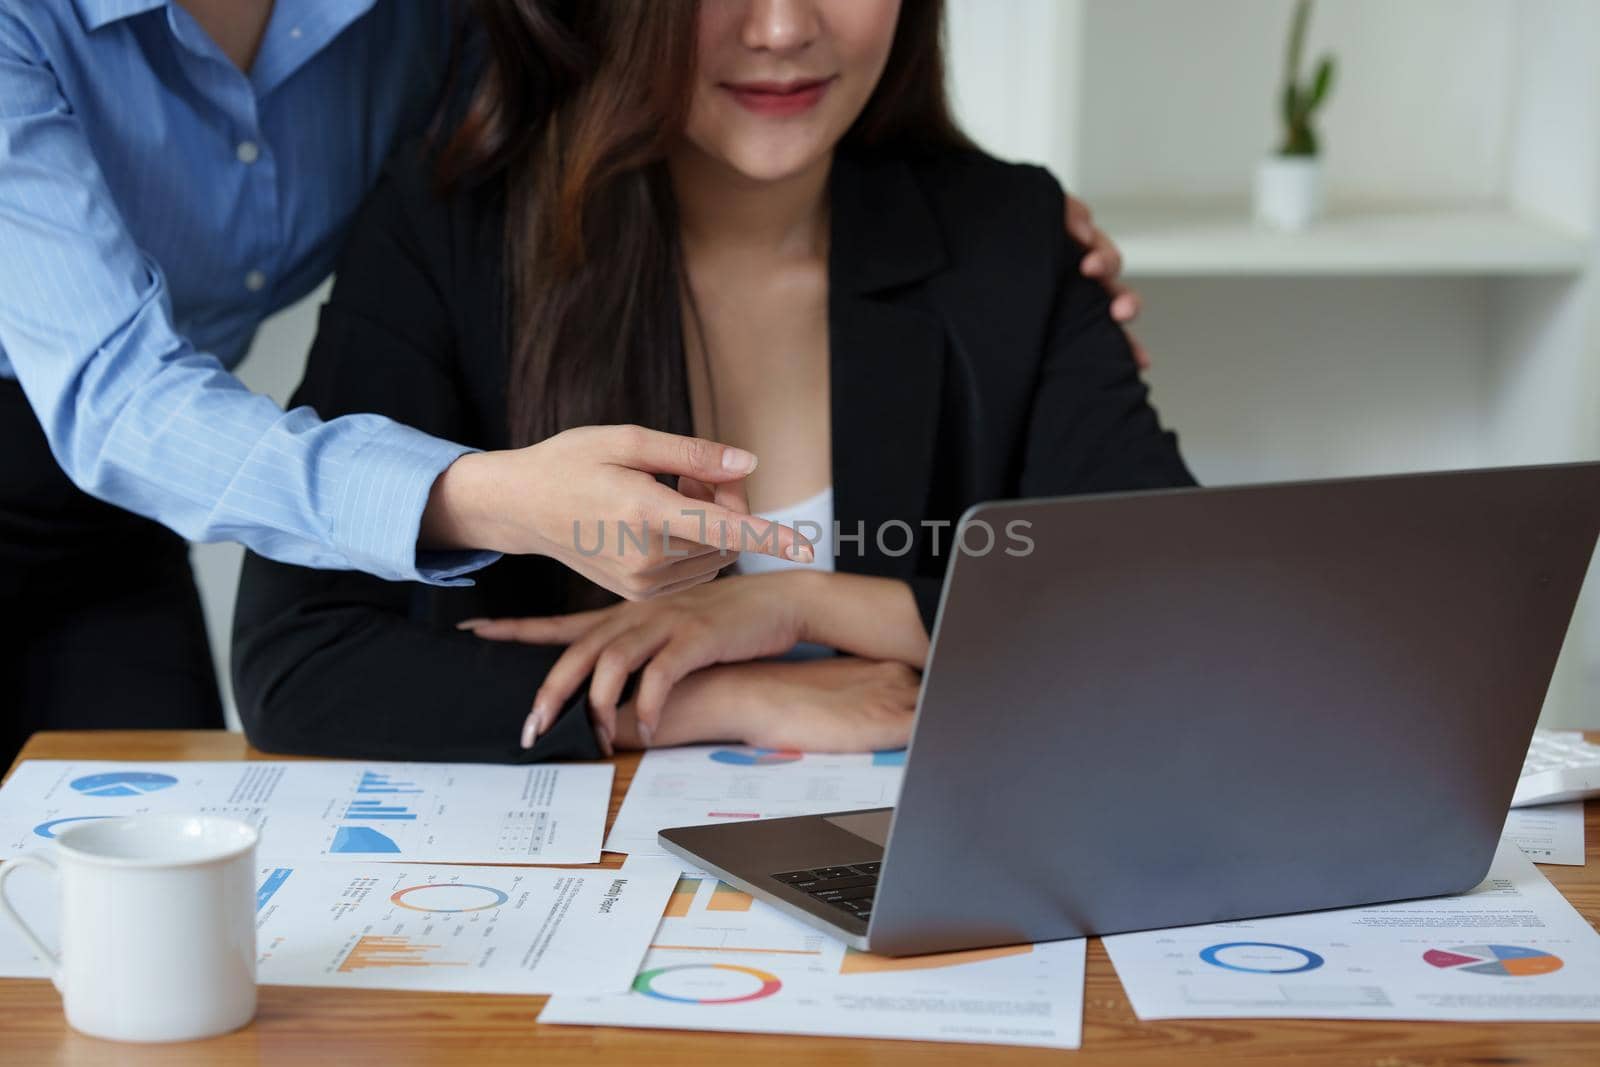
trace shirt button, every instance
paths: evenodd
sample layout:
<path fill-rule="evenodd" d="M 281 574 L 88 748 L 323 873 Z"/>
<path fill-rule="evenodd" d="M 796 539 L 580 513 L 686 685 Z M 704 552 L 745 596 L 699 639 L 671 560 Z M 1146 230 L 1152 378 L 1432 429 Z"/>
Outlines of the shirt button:
<path fill-rule="evenodd" d="M 267 280 L 265 274 L 259 270 L 251 270 L 246 275 L 244 280 L 245 288 L 251 292 L 258 292 L 265 287 Z"/>
<path fill-rule="evenodd" d="M 236 148 L 237 159 L 242 163 L 248 165 L 255 163 L 259 158 L 260 153 L 259 146 L 254 141 L 243 141 Z"/>

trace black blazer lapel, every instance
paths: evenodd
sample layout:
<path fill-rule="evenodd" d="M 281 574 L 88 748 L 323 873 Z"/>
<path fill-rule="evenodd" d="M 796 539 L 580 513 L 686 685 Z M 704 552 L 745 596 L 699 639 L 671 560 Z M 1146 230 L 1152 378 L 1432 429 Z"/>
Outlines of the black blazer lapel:
<path fill-rule="evenodd" d="M 832 455 L 835 517 L 841 537 L 837 566 L 840 571 L 909 578 L 917 560 L 912 539 L 921 532 L 918 522 L 926 513 L 944 370 L 946 334 L 939 320 L 911 297 L 920 281 L 939 270 L 946 260 L 936 219 L 905 164 L 897 160 L 871 161 L 841 155 L 835 162 L 831 184 L 830 312 Z"/>

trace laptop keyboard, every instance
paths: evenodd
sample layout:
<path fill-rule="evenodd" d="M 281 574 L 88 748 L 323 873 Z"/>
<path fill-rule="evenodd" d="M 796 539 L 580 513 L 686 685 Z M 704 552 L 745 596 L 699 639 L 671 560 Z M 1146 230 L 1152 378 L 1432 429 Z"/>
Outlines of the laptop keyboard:
<path fill-rule="evenodd" d="M 792 871 L 771 875 L 774 879 L 817 900 L 831 905 L 864 921 L 870 918 L 881 862 L 870 862 Z"/>

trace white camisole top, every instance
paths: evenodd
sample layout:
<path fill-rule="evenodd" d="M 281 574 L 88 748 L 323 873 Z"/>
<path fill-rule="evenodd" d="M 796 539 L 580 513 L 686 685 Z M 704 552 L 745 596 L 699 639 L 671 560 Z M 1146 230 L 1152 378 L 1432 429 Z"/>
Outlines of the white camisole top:
<path fill-rule="evenodd" d="M 759 513 L 759 517 L 793 528 L 813 543 L 815 562 L 805 564 L 754 552 L 742 552 L 734 567 L 737 574 L 759 574 L 799 568 L 832 572 L 835 568 L 833 491 L 831 485 L 812 497 L 793 505 L 771 511 Z"/>
<path fill-rule="evenodd" d="M 805 564 L 754 552 L 742 552 L 739 559 L 730 569 L 732 573 L 749 575 L 770 573 L 801 568 L 831 572 L 835 570 L 835 562 L 833 490 L 831 486 L 808 499 L 787 507 L 760 513 L 760 517 L 794 528 L 813 544 L 814 562 Z M 834 654 L 833 649 L 803 641 L 778 659 L 789 660 L 813 659 Z"/>

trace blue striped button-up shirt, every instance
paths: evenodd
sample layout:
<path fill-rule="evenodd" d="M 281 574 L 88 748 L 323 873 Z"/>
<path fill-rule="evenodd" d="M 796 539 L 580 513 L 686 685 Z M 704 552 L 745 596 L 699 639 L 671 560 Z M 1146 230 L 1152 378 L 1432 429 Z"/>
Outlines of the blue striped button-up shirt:
<path fill-rule="evenodd" d="M 0 0 L 0 375 L 19 379 L 63 468 L 83 490 L 164 523 L 193 541 L 235 539 L 267 557 L 308 566 L 361 569 L 389 578 L 448 582 L 494 557 L 483 553 L 417 553 L 420 517 L 437 475 L 466 449 L 373 415 L 322 421 L 308 408 L 286 411 L 246 389 L 227 369 L 243 357 L 260 319 L 305 295 L 328 275 L 353 212 L 399 137 L 422 129 L 435 102 L 445 61 L 445 14 L 441 0 L 277 0 L 250 73 L 235 67 L 188 13 L 174 0 Z"/>

